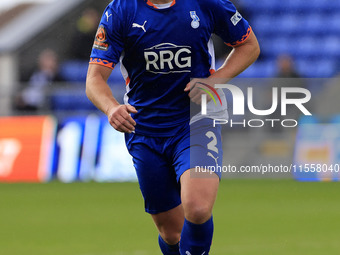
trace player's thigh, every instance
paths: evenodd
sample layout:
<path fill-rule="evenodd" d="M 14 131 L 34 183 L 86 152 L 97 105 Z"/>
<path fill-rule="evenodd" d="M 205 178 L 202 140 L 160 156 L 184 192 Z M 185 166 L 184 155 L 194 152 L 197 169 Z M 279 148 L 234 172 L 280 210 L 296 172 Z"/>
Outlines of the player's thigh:
<path fill-rule="evenodd" d="M 183 172 L 183 168 L 180 172 L 181 197 L 186 217 L 192 219 L 193 221 L 204 222 L 210 218 L 213 206 L 216 199 L 219 183 L 221 176 L 222 159 L 223 155 L 221 131 L 220 127 L 213 127 L 211 119 L 200 121 L 191 125 L 190 130 L 190 147 L 187 149 L 182 151 L 178 158 L 179 161 L 190 161 L 190 165 L 186 164 L 187 168 Z"/>
<path fill-rule="evenodd" d="M 176 207 L 181 204 L 180 195 L 180 189 L 176 179 L 176 175 L 168 161 L 164 156 L 158 152 L 155 144 L 152 140 L 148 140 L 142 137 L 135 136 L 128 140 L 127 145 L 129 151 L 133 158 L 134 165 L 137 175 L 139 184 L 145 203 L 145 211 L 151 214 L 156 214 L 168 211 Z M 129 138 L 130 133 L 127 137 Z"/>
<path fill-rule="evenodd" d="M 220 179 L 216 174 L 204 173 L 200 173 L 198 176 L 195 172 L 194 176 L 191 172 L 195 171 L 195 169 L 190 169 L 182 174 L 181 179 L 181 195 L 182 203 L 184 210 L 186 218 L 193 222 L 197 224 L 201 224 L 207 221 L 211 216 L 214 204 L 217 196 Z"/>

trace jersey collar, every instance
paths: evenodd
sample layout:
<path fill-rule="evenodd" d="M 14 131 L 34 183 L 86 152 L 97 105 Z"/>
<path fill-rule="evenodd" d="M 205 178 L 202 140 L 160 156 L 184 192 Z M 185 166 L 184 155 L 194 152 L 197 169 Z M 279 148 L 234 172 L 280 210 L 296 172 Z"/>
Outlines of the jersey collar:
<path fill-rule="evenodd" d="M 145 0 L 147 4 L 148 5 L 156 9 L 158 9 L 157 6 L 156 6 L 149 0 Z M 176 4 L 176 0 L 173 0 L 173 1 L 169 8 Z"/>

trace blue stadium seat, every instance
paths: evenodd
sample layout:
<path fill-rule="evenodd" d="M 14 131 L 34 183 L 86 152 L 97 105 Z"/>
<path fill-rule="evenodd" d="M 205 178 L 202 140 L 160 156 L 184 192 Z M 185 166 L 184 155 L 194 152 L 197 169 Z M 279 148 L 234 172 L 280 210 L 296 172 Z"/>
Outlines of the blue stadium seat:
<path fill-rule="evenodd" d="M 261 1 L 257 3 L 256 1 L 250 0 L 242 0 L 241 2 L 242 6 L 246 6 L 244 7 L 251 12 L 257 12 L 264 9 L 265 3 L 265 1 Z"/>
<path fill-rule="evenodd" d="M 251 26 L 252 26 L 256 34 L 263 37 L 272 36 L 272 35 L 275 36 L 277 35 L 277 31 L 276 27 L 279 25 L 279 21 L 275 16 L 262 14 L 260 15 L 255 16 L 251 22 Z"/>
<path fill-rule="evenodd" d="M 300 23 L 301 30 L 301 34 L 318 36 L 319 35 L 327 33 L 327 28 L 325 25 L 325 18 L 323 14 L 317 13 L 312 13 L 310 14 L 305 14 L 305 15 L 301 24 Z"/>
<path fill-rule="evenodd" d="M 287 0 L 285 1 L 281 1 L 285 4 L 284 11 L 290 13 L 301 13 L 299 14 L 306 12 L 306 8 L 308 5 L 310 3 L 305 1 L 307 0 Z M 276 0 L 272 0 L 274 1 Z"/>
<path fill-rule="evenodd" d="M 306 7 L 304 7 L 310 11 L 316 11 L 320 13 L 321 12 L 327 12 L 332 11 L 332 10 L 335 5 L 334 6 L 334 2 L 337 2 L 337 0 L 310 0 L 306 1 Z"/>
<path fill-rule="evenodd" d="M 340 11 L 340 1 L 328 0 L 330 3 L 331 1 L 330 5 L 333 12 L 335 12 L 339 13 Z"/>
<path fill-rule="evenodd" d="M 320 50 L 324 53 L 326 57 L 330 58 L 339 59 L 340 57 L 340 36 L 338 35 L 330 35 L 332 36 L 325 37 L 321 44 L 320 45 Z M 339 25 L 340 27 L 340 24 Z"/>
<path fill-rule="evenodd" d="M 327 59 L 308 59 L 310 60 L 304 59 L 299 59 L 296 61 L 296 65 L 299 72 L 302 76 L 312 78 L 324 78 L 331 77 L 335 75 L 337 71 L 336 61 Z"/>
<path fill-rule="evenodd" d="M 86 96 L 84 91 L 80 89 L 79 90 L 70 92 L 71 91 L 65 90 L 61 90 L 57 91 L 51 95 L 50 102 L 50 104 L 51 110 L 56 111 L 69 111 L 90 110 L 97 110 L 95 107 Z"/>
<path fill-rule="evenodd" d="M 275 76 L 276 72 L 276 65 L 275 61 L 257 61 L 241 74 L 237 77 L 244 78 L 264 78 L 271 77 Z"/>
<path fill-rule="evenodd" d="M 286 6 L 285 1 L 275 0 L 263 0 L 259 1 L 249 0 L 242 0 L 241 2 L 243 7 L 244 6 L 247 10 L 248 11 L 254 13 L 254 14 L 259 13 L 272 13 L 281 12 L 285 7 Z"/>
<path fill-rule="evenodd" d="M 291 54 L 297 61 L 297 68 L 303 76 L 310 77 L 330 77 L 336 74 L 340 66 L 340 0 L 334 0 L 263 0 L 259 1 L 249 0 L 240 0 L 245 9 L 249 10 L 252 14 L 252 18 L 251 23 L 257 36 L 261 46 L 261 62 L 257 63 L 243 74 L 245 76 L 262 76 L 259 72 L 263 72 L 262 77 L 272 73 L 265 63 L 273 62 L 280 54 Z"/>
<path fill-rule="evenodd" d="M 304 58 L 302 59 L 319 57 L 321 53 L 320 48 L 320 40 L 314 36 L 305 36 L 301 37 L 296 37 L 291 50 L 291 54 L 296 58 Z"/>
<path fill-rule="evenodd" d="M 262 55 L 270 59 L 274 59 L 278 56 L 284 54 L 291 54 L 292 48 L 294 46 L 294 42 L 292 42 L 290 38 L 285 36 L 281 36 L 279 37 L 263 38 L 259 38 L 261 49 Z"/>
<path fill-rule="evenodd" d="M 286 36 L 297 35 L 301 32 L 302 27 L 301 26 L 301 18 L 299 15 L 290 13 L 291 14 L 287 14 L 279 15 L 275 17 L 278 21 L 278 24 L 276 24 L 276 28 L 278 32 L 281 36 L 284 35 Z"/>
<path fill-rule="evenodd" d="M 86 80 L 86 76 L 88 68 L 89 63 L 86 61 L 70 60 L 62 63 L 60 70 L 63 79 L 70 82 L 85 82 Z M 108 81 L 110 83 L 125 83 L 120 71 L 120 65 L 118 64 L 114 69 Z"/>
<path fill-rule="evenodd" d="M 86 76 L 88 67 L 88 62 L 73 60 L 69 61 L 65 61 L 63 64 L 62 62 L 60 70 L 62 76 L 66 81 L 75 82 L 83 82 L 86 80 Z"/>
<path fill-rule="evenodd" d="M 325 19 L 324 24 L 324 28 L 328 35 L 329 34 L 340 36 L 340 3 L 339 5 L 339 11 L 334 13 L 326 18 Z"/>
<path fill-rule="evenodd" d="M 253 27 L 255 32 L 261 36 L 274 36 L 272 37 L 281 36 L 285 36 L 298 35 L 305 31 L 304 30 L 302 24 L 300 24 L 304 22 L 303 18 L 299 15 L 291 13 L 287 14 L 265 15 L 263 14 L 253 18 L 251 24 Z"/>

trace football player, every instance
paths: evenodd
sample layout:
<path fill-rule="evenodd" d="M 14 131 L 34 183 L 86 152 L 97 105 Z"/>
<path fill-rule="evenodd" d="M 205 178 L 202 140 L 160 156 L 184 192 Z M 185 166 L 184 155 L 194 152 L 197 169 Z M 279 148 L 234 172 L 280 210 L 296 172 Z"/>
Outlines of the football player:
<path fill-rule="evenodd" d="M 227 116 L 226 103 L 223 91 L 213 89 L 216 82 L 226 82 L 243 71 L 256 60 L 259 54 L 259 45 L 251 27 L 229 0 L 114 0 L 105 9 L 99 26 L 92 51 L 86 86 L 86 91 L 89 98 L 98 108 L 106 114 L 110 123 L 115 130 L 125 133 L 126 145 L 133 159 L 141 191 L 145 201 L 145 209 L 152 217 L 159 231 L 159 243 L 162 254 L 205 255 L 209 253 L 213 235 L 213 225 L 212 210 L 216 197 L 221 173 L 212 174 L 206 171 L 197 171 L 197 166 L 222 165 L 222 148 L 221 129 L 211 124 L 211 119 L 217 116 Z M 126 92 L 123 104 L 118 104 L 107 83 L 112 70 L 119 61 L 126 84 Z M 222 66 L 216 71 L 213 45 L 211 37 L 213 33 L 219 36 L 233 49 Z M 219 109 L 209 97 L 208 114 L 202 114 L 191 105 L 201 104 L 202 95 L 208 94 L 218 97 Z"/>

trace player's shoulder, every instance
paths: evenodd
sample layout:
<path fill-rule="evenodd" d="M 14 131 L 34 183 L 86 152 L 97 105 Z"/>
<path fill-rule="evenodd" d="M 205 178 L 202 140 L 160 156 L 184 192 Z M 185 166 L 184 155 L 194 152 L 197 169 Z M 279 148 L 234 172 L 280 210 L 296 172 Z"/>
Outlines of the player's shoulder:
<path fill-rule="evenodd" d="M 126 14 L 126 12 L 133 10 L 135 10 L 137 7 L 137 0 L 113 0 L 109 3 L 108 8 L 110 9 L 114 12 L 118 14 Z"/>

